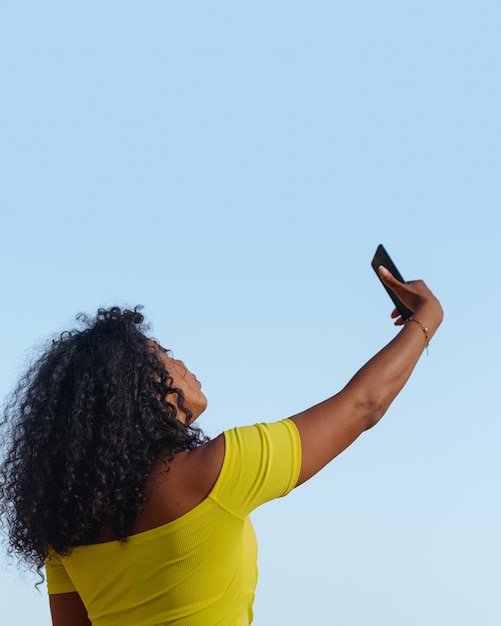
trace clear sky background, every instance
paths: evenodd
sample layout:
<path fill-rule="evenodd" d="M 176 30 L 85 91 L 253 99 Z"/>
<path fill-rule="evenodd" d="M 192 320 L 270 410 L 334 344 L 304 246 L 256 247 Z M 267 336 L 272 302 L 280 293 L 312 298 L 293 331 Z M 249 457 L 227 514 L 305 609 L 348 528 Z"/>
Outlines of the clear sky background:
<path fill-rule="evenodd" d="M 260 544 L 260 575 L 254 612 L 256 626 L 323 624 L 391 626 L 498 626 L 501 622 L 500 386 L 501 230 L 501 4 L 496 0 L 395 1 L 147 2 L 44 2 L 19 0 L 0 3 L 0 171 L 2 314 L 0 392 L 6 396 L 36 343 L 73 325 L 76 313 L 114 304 L 143 304 L 155 336 L 182 358 L 200 379 L 211 404 L 200 422 L 210 436 L 232 426 L 287 417 L 337 392 L 356 370 L 397 332 L 390 321 L 391 303 L 369 265 L 377 245 L 382 241 L 407 279 L 424 278 L 444 304 L 445 321 L 411 380 L 382 421 L 315 478 L 286 498 L 263 507 L 253 515 Z M 31 578 L 4 564 L 0 569 L 1 621 L 9 626 L 50 625 L 45 588 L 35 592 Z"/>

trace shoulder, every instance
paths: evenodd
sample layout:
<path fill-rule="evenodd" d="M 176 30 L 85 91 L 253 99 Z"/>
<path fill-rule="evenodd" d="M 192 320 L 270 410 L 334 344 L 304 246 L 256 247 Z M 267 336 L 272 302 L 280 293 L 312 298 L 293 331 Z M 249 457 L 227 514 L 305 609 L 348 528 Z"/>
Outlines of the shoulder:
<path fill-rule="evenodd" d="M 214 439 L 192 451 L 176 455 L 166 476 L 172 475 L 166 479 L 181 484 L 185 490 L 201 500 L 209 495 L 222 471 L 233 472 L 237 466 L 262 466 L 271 461 L 277 464 L 300 465 L 301 445 L 297 427 L 290 419 L 280 421 L 237 427 L 224 432 Z"/>
<path fill-rule="evenodd" d="M 174 471 L 178 472 L 183 481 L 187 487 L 197 492 L 203 500 L 210 492 L 216 482 L 221 470 L 224 461 L 226 446 L 225 434 L 221 433 L 219 436 L 207 443 L 200 446 L 194 450 L 177 456 L 173 463 Z"/>
<path fill-rule="evenodd" d="M 248 512 L 262 502 L 287 493 L 296 485 L 301 463 L 301 446 L 296 426 L 289 420 L 232 428 L 192 451 L 177 454 L 167 468 L 160 462 L 152 474 L 150 495 L 145 503 L 141 522 L 138 526 L 138 530 L 160 525 L 179 518 L 199 504 L 211 494 L 217 499 L 225 502 L 238 496 L 245 506 L 237 508 Z M 231 507 L 237 510 L 232 501 Z"/>

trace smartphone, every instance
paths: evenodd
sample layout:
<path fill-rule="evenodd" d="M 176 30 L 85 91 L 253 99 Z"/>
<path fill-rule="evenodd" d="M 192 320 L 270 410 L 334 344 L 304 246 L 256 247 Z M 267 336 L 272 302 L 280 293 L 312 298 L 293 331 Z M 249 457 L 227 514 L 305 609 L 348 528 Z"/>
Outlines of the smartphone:
<path fill-rule="evenodd" d="M 371 264 L 378 277 L 404 320 L 412 316 L 413 312 L 397 297 L 395 293 L 388 288 L 381 280 L 378 270 L 379 266 L 382 265 L 388 269 L 393 275 L 396 278 L 401 282 L 406 282 L 393 262 L 382 244 L 380 244 L 377 249 Z"/>

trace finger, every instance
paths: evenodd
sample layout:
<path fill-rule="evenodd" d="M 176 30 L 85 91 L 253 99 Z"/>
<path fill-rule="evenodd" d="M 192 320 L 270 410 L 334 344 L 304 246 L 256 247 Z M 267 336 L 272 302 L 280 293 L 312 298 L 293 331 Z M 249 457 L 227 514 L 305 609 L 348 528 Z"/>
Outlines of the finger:
<path fill-rule="evenodd" d="M 381 265 L 378 269 L 378 271 L 380 278 L 387 287 L 393 291 L 403 291 L 410 294 L 421 288 L 423 281 L 419 280 L 414 280 L 406 282 L 402 282 L 395 278 L 388 269 Z"/>
<path fill-rule="evenodd" d="M 382 265 L 381 264 L 378 268 L 378 272 L 381 279 L 384 283 L 389 285 L 394 284 L 400 285 L 405 284 L 396 279 L 386 267 Z"/>
<path fill-rule="evenodd" d="M 394 319 L 394 324 L 398 326 L 403 325 L 405 322 L 400 312 L 395 308 L 392 312 L 390 317 Z"/>

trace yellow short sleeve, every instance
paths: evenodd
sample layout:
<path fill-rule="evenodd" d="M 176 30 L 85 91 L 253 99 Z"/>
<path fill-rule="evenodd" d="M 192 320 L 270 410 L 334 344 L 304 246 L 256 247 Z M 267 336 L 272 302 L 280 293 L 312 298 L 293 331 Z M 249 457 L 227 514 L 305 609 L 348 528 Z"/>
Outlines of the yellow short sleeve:
<path fill-rule="evenodd" d="M 46 560 L 46 573 L 48 589 L 48 593 L 51 594 L 68 593 L 76 591 L 76 590 L 70 578 L 67 573 L 60 556 L 60 555 L 51 550 Z"/>
<path fill-rule="evenodd" d="M 287 419 L 279 422 L 263 423 L 225 431 L 225 458 L 219 478 L 210 496 L 234 515 L 243 519 L 253 510 L 265 502 L 287 495 L 296 485 L 301 466 L 301 447 L 299 434 L 295 425 L 291 420 Z"/>

